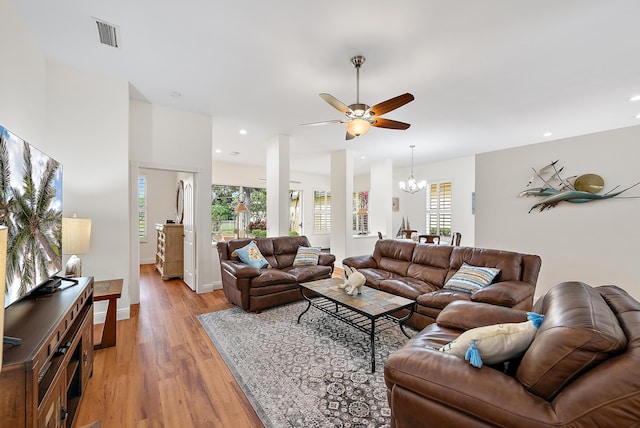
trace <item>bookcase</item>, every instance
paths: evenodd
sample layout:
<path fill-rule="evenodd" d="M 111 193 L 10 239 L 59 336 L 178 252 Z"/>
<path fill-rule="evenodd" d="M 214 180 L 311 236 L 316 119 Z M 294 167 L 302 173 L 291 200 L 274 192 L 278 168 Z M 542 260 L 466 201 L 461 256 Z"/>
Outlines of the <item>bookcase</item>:
<path fill-rule="evenodd" d="M 163 280 L 176 277 L 183 277 L 184 273 L 183 255 L 184 241 L 184 232 L 183 225 L 179 224 L 156 224 L 157 239 L 156 256 L 156 268 Z"/>
<path fill-rule="evenodd" d="M 0 373 L 0 425 L 15 428 L 25 427 L 68 428 L 72 426 L 77 410 L 93 369 L 93 277 L 79 278 L 79 283 L 51 294 L 22 300 L 10 306 L 5 313 L 5 335 L 22 339 L 21 345 L 4 345 L 2 369 Z M 63 287 L 70 284 L 63 280 Z"/>

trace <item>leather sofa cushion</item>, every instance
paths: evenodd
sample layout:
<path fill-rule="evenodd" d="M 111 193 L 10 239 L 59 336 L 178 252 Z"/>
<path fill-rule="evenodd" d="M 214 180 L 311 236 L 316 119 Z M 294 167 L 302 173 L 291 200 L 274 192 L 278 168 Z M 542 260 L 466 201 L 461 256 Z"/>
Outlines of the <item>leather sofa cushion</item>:
<path fill-rule="evenodd" d="M 424 282 L 418 279 L 404 277 L 406 278 L 393 279 L 389 279 L 381 281 L 379 286 L 380 290 L 384 291 L 410 299 L 415 300 L 419 295 L 439 289 L 438 287 Z"/>
<path fill-rule="evenodd" d="M 390 240 L 378 240 L 374 249 L 373 257 L 376 261 L 378 268 L 402 276 L 406 276 L 407 272 L 412 260 L 413 251 L 416 244 L 413 242 L 405 242 Z"/>
<path fill-rule="evenodd" d="M 279 237 L 275 237 L 269 240 L 272 244 L 272 253 L 276 261 L 276 265 L 271 266 L 281 269 L 292 266 L 299 246 L 307 247 L 311 246 L 308 240 L 305 236 L 292 237 L 286 236 L 281 236 Z"/>
<path fill-rule="evenodd" d="M 261 270 L 261 274 L 257 277 L 253 278 L 251 282 L 251 288 L 263 287 L 278 284 L 297 284 L 297 280 L 295 276 L 284 271 L 276 269 L 268 269 L 266 268 Z"/>
<path fill-rule="evenodd" d="M 449 261 L 453 247 L 449 246 L 436 246 L 424 244 L 417 244 L 414 250 L 412 262 L 407 271 L 407 276 L 420 279 L 425 282 L 437 285 L 441 288 L 444 284 L 445 279 L 449 268 Z"/>
<path fill-rule="evenodd" d="M 326 278 L 331 275 L 331 266 L 313 265 L 315 266 L 294 266 L 283 269 L 284 272 L 291 275 L 295 278 L 297 282 L 305 282 L 320 279 Z"/>
<path fill-rule="evenodd" d="M 499 306 L 491 304 L 468 301 L 457 301 L 450 304 L 440 312 L 437 318 L 437 324 L 442 327 L 464 331 L 479 327 L 502 323 L 519 323 L 527 321 L 527 312 Z"/>
<path fill-rule="evenodd" d="M 509 281 L 520 281 L 522 274 L 521 270 L 522 264 L 522 255 L 518 253 L 491 249 L 486 249 L 467 247 L 455 247 L 452 251 L 450 262 L 450 270 L 446 279 L 448 281 L 450 277 L 454 275 L 463 263 L 473 266 L 488 267 L 500 269 L 500 272 L 494 280 L 494 282 Z"/>
<path fill-rule="evenodd" d="M 551 289 L 535 304 L 534 311 L 546 316 L 533 342 L 523 357 L 515 377 L 531 392 L 547 400 L 551 400 L 568 384 L 583 373 L 604 360 L 623 351 L 627 344 L 627 339 L 614 313 L 598 291 L 580 282 L 566 282 L 557 285 Z"/>
<path fill-rule="evenodd" d="M 402 276 L 393 273 L 388 271 L 374 268 L 359 268 L 358 271 L 364 275 L 367 281 L 367 285 L 377 289 L 381 288 L 380 287 L 380 282 L 384 280 L 395 278 L 401 278 Z"/>
<path fill-rule="evenodd" d="M 460 300 L 464 300 L 469 301 L 472 294 L 450 289 L 440 289 L 435 291 L 421 295 L 416 300 L 418 305 L 441 309 L 446 307 L 449 303 Z"/>
<path fill-rule="evenodd" d="M 251 241 L 255 241 L 260 251 L 263 256 L 268 262 L 271 267 L 277 268 L 277 261 L 274 255 L 273 241 L 269 239 L 261 239 L 257 240 L 246 238 L 241 239 L 236 239 L 228 242 L 228 249 L 229 255 L 231 260 L 239 261 L 240 259 L 236 256 L 233 255 L 234 251 L 245 246 L 251 242 Z"/>

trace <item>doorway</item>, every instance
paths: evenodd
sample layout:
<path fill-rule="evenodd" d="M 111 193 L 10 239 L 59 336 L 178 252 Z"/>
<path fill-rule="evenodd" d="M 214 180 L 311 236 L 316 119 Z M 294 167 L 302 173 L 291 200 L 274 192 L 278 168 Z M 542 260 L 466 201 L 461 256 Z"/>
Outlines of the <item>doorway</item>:
<path fill-rule="evenodd" d="M 195 172 L 160 167 L 132 165 L 130 172 L 132 180 L 136 185 L 136 202 L 138 206 L 138 220 L 132 247 L 132 263 L 130 275 L 131 281 L 131 303 L 140 303 L 140 287 L 139 264 L 156 264 L 157 237 L 155 228 L 156 224 L 165 224 L 170 222 L 182 223 L 184 230 L 183 261 L 184 267 L 183 280 L 192 290 L 196 290 L 197 271 L 196 242 L 194 195 Z M 178 216 L 179 207 L 183 213 Z M 143 196 L 140 191 L 145 191 Z M 143 189 L 140 183 L 144 183 Z"/>

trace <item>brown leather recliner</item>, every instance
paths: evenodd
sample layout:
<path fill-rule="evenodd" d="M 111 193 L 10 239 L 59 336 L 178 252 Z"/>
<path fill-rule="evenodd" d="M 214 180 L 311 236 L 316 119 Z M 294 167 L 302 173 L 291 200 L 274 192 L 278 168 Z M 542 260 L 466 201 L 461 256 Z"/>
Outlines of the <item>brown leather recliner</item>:
<path fill-rule="evenodd" d="M 441 312 L 436 322 L 426 328 L 388 359 L 384 371 L 392 417 L 392 428 L 411 428 L 449 426 L 551 427 L 631 427 L 640 425 L 640 303 L 616 286 L 591 287 L 579 282 L 567 282 L 556 285 L 535 303 L 534 311 L 546 315 L 532 343 L 521 358 L 491 367 L 475 368 L 464 359 L 436 350 L 470 328 L 499 323 L 524 321 L 526 316 L 524 311 L 472 302 L 454 302 Z"/>
<path fill-rule="evenodd" d="M 271 307 L 303 299 L 298 283 L 331 277 L 334 266 L 335 256 L 331 254 L 321 253 L 317 265 L 307 266 L 292 266 L 299 247 L 310 247 L 307 236 L 290 237 L 286 236 L 252 239 L 238 239 L 227 242 L 218 242 L 217 246 L 220 262 L 223 290 L 229 302 L 241 307 L 246 311 L 256 312 Z M 250 243 L 254 240 L 260 251 L 269 263 L 270 267 L 260 269 L 245 264 L 237 257 L 233 255 L 234 251 Z"/>

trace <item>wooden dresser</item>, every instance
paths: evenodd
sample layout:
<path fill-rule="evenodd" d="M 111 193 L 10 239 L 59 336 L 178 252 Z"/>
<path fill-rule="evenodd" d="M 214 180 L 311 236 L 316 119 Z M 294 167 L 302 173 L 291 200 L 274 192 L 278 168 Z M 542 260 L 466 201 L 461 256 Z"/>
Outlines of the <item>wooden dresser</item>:
<path fill-rule="evenodd" d="M 183 225 L 179 224 L 156 224 L 157 237 L 156 256 L 156 268 L 160 274 L 163 280 L 176 277 L 183 277 L 184 272 L 183 257 L 184 235 Z"/>
<path fill-rule="evenodd" d="M 2 370 L 0 374 L 0 426 L 16 428 L 27 427 L 31 428 L 40 427 L 54 428 L 71 427 L 83 394 L 93 369 L 93 278 L 79 278 L 79 283 L 49 295 L 25 299 L 10 306 L 5 313 L 5 335 L 22 339 L 21 345 L 4 344 Z M 63 287 L 70 284 L 63 280 Z"/>

